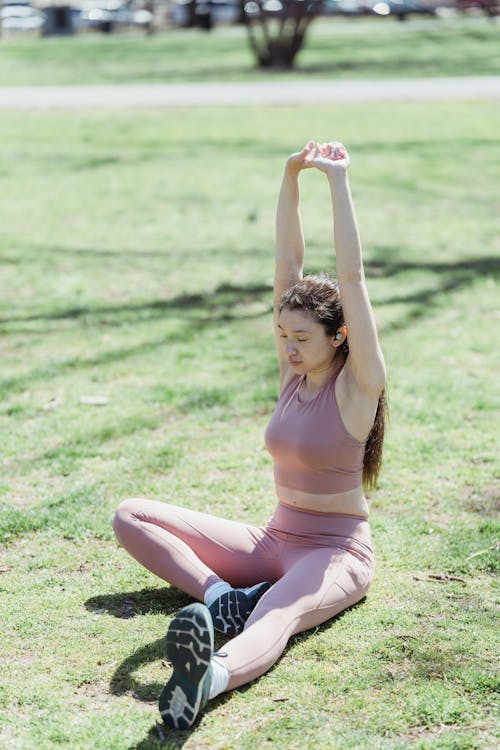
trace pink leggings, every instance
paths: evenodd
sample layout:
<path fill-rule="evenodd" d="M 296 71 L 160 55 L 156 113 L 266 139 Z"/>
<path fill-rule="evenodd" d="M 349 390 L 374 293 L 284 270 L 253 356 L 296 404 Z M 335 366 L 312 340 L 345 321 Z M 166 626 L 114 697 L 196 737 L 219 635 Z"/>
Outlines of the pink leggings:
<path fill-rule="evenodd" d="M 246 587 L 262 581 L 269 581 L 273 584 L 259 601 L 247 621 L 243 632 L 224 644 L 222 662 L 230 672 L 229 690 L 251 681 L 266 672 L 280 656 L 291 636 L 321 624 L 362 599 L 373 580 L 374 563 L 368 522 L 357 517 L 301 511 L 279 503 L 271 520 L 265 526 L 256 527 L 160 502 L 141 499 L 128 499 L 119 506 L 114 521 L 115 534 L 123 547 L 147 569 L 202 602 L 207 588 L 222 579 L 235 587 Z"/>

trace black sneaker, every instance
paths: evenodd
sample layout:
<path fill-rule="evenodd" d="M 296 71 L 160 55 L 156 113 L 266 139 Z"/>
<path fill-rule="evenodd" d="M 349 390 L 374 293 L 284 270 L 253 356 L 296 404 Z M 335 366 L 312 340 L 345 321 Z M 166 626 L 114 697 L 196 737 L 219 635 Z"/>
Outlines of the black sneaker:
<path fill-rule="evenodd" d="M 212 617 L 215 629 L 227 635 L 237 635 L 242 632 L 247 619 L 257 603 L 262 596 L 270 587 L 272 583 L 266 582 L 262 582 L 252 587 L 246 588 L 233 589 L 222 595 L 211 604 L 208 608 Z"/>
<path fill-rule="evenodd" d="M 181 609 L 173 619 L 166 635 L 166 650 L 167 656 L 173 667 L 173 674 L 165 686 L 159 698 L 159 709 L 165 724 L 175 729 L 186 729 L 192 725 L 200 711 L 207 704 L 211 681 L 211 659 L 214 647 L 214 637 L 212 620 L 208 609 L 200 603 L 193 603 Z"/>

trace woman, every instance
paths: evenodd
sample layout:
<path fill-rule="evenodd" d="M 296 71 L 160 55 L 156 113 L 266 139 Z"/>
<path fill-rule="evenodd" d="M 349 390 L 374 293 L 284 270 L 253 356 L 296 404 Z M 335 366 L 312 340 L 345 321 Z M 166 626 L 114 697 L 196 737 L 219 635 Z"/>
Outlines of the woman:
<path fill-rule="evenodd" d="M 209 699 L 263 675 L 280 656 L 290 636 L 319 625 L 363 598 L 372 582 L 374 566 L 364 486 L 374 485 L 380 466 L 383 435 L 385 368 L 365 283 L 360 243 L 347 177 L 349 158 L 342 144 L 309 144 L 287 160 L 277 208 L 275 294 L 275 326 L 280 367 L 280 398 L 266 432 L 266 445 L 273 458 L 278 505 L 271 521 L 264 527 L 254 527 L 158 502 L 136 499 L 122 502 L 115 519 L 115 531 L 119 541 L 143 566 L 201 602 L 186 606 L 174 617 L 167 634 L 167 654 L 174 670 L 160 697 L 160 711 L 166 724 L 177 729 L 188 728 Z M 304 243 L 299 210 L 298 174 L 305 168 L 315 168 L 327 174 L 333 206 L 337 283 L 325 276 L 302 278 Z M 214 628 L 234 637 L 224 645 L 224 653 L 214 654 Z"/>

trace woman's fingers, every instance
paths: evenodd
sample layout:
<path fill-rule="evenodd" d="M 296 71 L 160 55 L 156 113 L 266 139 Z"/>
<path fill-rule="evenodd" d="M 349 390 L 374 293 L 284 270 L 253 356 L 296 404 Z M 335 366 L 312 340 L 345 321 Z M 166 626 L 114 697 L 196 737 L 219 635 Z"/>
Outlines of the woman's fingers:
<path fill-rule="evenodd" d="M 301 154 L 302 158 L 305 164 L 312 159 L 316 148 L 316 142 L 311 139 L 305 146 Z"/>
<path fill-rule="evenodd" d="M 296 169 L 303 169 L 313 167 L 326 170 L 331 162 L 344 161 L 347 166 L 349 163 L 349 157 L 345 146 L 339 142 L 335 142 L 319 143 L 313 140 L 309 140 L 302 150 L 289 157 L 289 164 Z"/>
<path fill-rule="evenodd" d="M 310 141 L 306 146 L 307 152 L 304 160 L 306 165 L 310 165 L 311 162 L 321 156 L 321 144 L 319 144 L 314 141 Z"/>
<path fill-rule="evenodd" d="M 308 157 L 307 166 L 314 167 L 326 173 L 332 169 L 347 169 L 349 165 L 350 161 L 348 153 L 344 145 L 339 142 L 330 142 L 328 143 L 316 144 L 315 148 Z"/>
<path fill-rule="evenodd" d="M 321 154 L 325 157 L 333 161 L 344 159 L 347 157 L 347 151 L 345 147 L 342 143 L 338 142 L 328 142 L 330 143 L 321 144 Z"/>
<path fill-rule="evenodd" d="M 308 141 L 302 150 L 291 155 L 288 160 L 288 165 L 293 168 L 300 171 L 300 170 L 311 166 L 310 162 L 314 157 L 317 150 L 316 143 L 313 141 Z"/>

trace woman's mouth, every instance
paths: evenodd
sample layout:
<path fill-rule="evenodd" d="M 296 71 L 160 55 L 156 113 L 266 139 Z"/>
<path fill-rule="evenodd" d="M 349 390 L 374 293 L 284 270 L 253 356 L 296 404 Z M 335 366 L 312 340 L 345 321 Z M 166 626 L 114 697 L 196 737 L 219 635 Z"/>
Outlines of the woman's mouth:
<path fill-rule="evenodd" d="M 289 361 L 291 366 L 297 366 L 301 364 L 301 362 L 290 359 Z"/>

